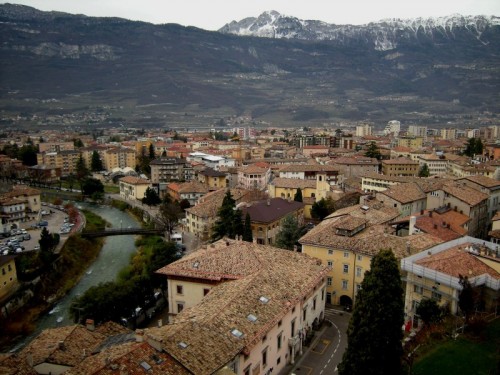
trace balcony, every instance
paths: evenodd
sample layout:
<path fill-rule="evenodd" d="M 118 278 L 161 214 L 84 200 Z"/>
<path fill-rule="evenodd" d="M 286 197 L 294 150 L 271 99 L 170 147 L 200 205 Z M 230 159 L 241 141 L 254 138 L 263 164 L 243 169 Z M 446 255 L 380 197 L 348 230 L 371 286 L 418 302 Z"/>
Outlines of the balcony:
<path fill-rule="evenodd" d="M 288 339 L 288 344 L 290 348 L 294 347 L 299 343 L 300 339 L 299 335 L 298 334 L 293 337 Z"/>

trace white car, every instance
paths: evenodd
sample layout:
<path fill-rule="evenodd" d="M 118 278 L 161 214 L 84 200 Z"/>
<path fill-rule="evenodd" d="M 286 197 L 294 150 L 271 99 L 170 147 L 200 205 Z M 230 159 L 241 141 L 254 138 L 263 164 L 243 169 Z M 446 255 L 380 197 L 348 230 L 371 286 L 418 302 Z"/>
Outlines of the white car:
<path fill-rule="evenodd" d="M 34 248 L 34 250 L 40 250 L 40 245 L 36 245 Z"/>

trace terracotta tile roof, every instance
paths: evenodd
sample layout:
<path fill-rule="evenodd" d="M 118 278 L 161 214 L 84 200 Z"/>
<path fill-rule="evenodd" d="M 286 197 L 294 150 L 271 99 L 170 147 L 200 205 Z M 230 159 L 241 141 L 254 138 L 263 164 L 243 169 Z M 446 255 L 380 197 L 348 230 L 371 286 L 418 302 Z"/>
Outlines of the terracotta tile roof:
<path fill-rule="evenodd" d="M 500 279 L 500 274 L 492 268 L 481 261 L 473 254 L 465 250 L 465 248 L 473 244 L 463 244 L 438 253 L 430 255 L 415 262 L 417 264 L 430 269 L 455 277 L 463 276 L 474 277 L 484 274 L 488 274 L 496 279 Z"/>
<path fill-rule="evenodd" d="M 186 212 L 194 214 L 195 216 L 207 218 L 216 216 L 219 208 L 222 204 L 225 195 L 227 190 L 223 188 L 207 194 L 199 199 L 198 203 L 194 206 L 187 209 L 186 208 Z M 232 197 L 237 203 L 243 200 L 245 195 L 249 194 L 249 191 L 244 189 L 230 189 Z"/>
<path fill-rule="evenodd" d="M 131 176 L 127 176 L 119 179 L 119 181 L 133 185 L 149 185 L 150 183 L 148 180 L 137 177 Z"/>
<path fill-rule="evenodd" d="M 192 374 L 169 355 L 156 350 L 146 342 L 129 342 L 107 348 L 98 354 L 86 357 L 81 363 L 65 373 L 69 375 L 111 375 L 123 373 L 124 370 L 129 375 L 143 375 L 149 373 L 154 374 L 177 375 L 185 375 Z"/>
<path fill-rule="evenodd" d="M 217 251 L 222 251 L 225 256 L 218 256 L 220 263 L 220 276 L 227 272 L 222 262 L 229 261 L 241 273 L 240 257 L 253 259 L 249 265 L 249 269 L 239 279 L 222 283 L 216 287 L 197 305 L 184 311 L 176 317 L 170 325 L 146 330 L 146 336 L 160 342 L 164 350 L 175 358 L 194 374 L 204 375 L 213 373 L 241 352 L 247 354 L 268 333 L 269 329 L 275 326 L 291 308 L 316 287 L 322 283 L 323 279 L 330 269 L 316 259 L 303 254 L 252 243 L 228 240 L 228 247 L 225 239 L 215 243 L 213 248 L 198 251 L 200 255 L 193 254 L 200 262 L 200 268 L 214 256 Z M 239 338 L 235 337 L 230 331 L 237 328 L 243 335 Z M 255 322 L 250 321 L 247 317 L 250 313 L 258 318 Z M 178 345 L 182 341 L 188 345 L 183 349 Z M 269 300 L 265 303 L 260 302 L 260 297 L 265 297 Z"/>
<path fill-rule="evenodd" d="M 256 202 L 252 202 L 250 206 L 242 206 L 241 208 L 243 217 L 245 217 L 246 213 L 249 213 L 252 222 L 263 223 L 271 223 L 297 211 L 304 208 L 304 203 L 291 200 L 290 201 L 280 198 L 272 198 L 265 201 Z"/>
<path fill-rule="evenodd" d="M 316 180 L 305 180 L 301 179 L 283 178 L 275 178 L 271 183 L 272 186 L 283 188 L 298 188 L 302 189 L 311 188 L 316 188 Z"/>
<path fill-rule="evenodd" d="M 474 176 L 469 176 L 465 178 L 465 179 L 470 181 L 487 188 L 500 188 L 500 181 L 495 180 L 491 178 L 481 175 L 476 175 Z"/>
<path fill-rule="evenodd" d="M 367 225 L 374 225 L 388 223 L 397 218 L 400 214 L 398 210 L 392 207 L 387 206 L 380 202 L 375 200 L 371 200 L 363 204 L 351 206 L 341 209 L 337 210 L 328 216 L 326 219 L 332 218 L 345 215 L 349 215 L 355 217 L 363 218 L 367 220 Z M 361 208 L 364 207 L 365 209 Z"/>
<path fill-rule="evenodd" d="M 0 374 L 5 375 L 37 375 L 38 373 L 33 368 L 29 366 L 25 358 L 22 357 L 15 354 L 0 354 Z"/>
<path fill-rule="evenodd" d="M 472 188 L 460 183 L 451 182 L 444 185 L 442 189 L 445 192 L 449 194 L 471 206 L 475 206 L 488 199 L 488 195 L 478 191 Z"/>
<path fill-rule="evenodd" d="M 203 184 L 198 181 L 189 181 L 191 182 L 182 183 L 178 185 L 178 192 L 181 193 L 206 193 L 208 192 L 208 188 Z"/>
<path fill-rule="evenodd" d="M 359 157 L 344 157 L 333 159 L 330 164 L 352 165 L 378 165 L 379 163 L 378 159 L 361 156 Z"/>
<path fill-rule="evenodd" d="M 12 185 L 12 190 L 6 193 L 2 194 L 2 197 L 12 197 L 25 196 L 29 196 L 40 195 L 41 191 L 38 189 L 32 188 L 28 186 L 24 185 Z"/>
<path fill-rule="evenodd" d="M 237 170 L 240 172 L 250 174 L 265 174 L 270 169 L 268 168 L 264 168 L 260 167 L 255 164 L 251 164 L 251 165 L 241 167 Z"/>
<path fill-rule="evenodd" d="M 47 362 L 48 363 L 66 366 L 75 366 L 81 361 L 84 348 L 89 354 L 107 337 L 102 334 L 97 332 L 92 332 L 80 325 L 68 326 L 44 330 L 29 344 L 19 353 L 23 358 L 27 358 L 28 354 L 32 356 L 34 365 Z"/>
<path fill-rule="evenodd" d="M 175 191 L 173 192 L 178 192 L 180 187 L 180 184 L 175 182 L 174 182 L 167 184 L 167 188 L 170 190 Z"/>
<path fill-rule="evenodd" d="M 412 254 L 428 248 L 442 242 L 443 241 L 431 235 L 425 234 L 419 234 L 405 237 L 401 237 L 390 234 L 391 228 L 385 225 L 376 225 L 370 226 L 351 237 L 338 235 L 335 223 L 343 218 L 337 217 L 330 219 L 325 219 L 318 225 L 301 238 L 299 240 L 300 243 L 314 246 L 346 250 L 370 256 L 377 254 L 382 249 L 386 249 L 390 248 L 399 259 L 409 255 L 407 249 L 409 246 L 409 253 Z"/>
<path fill-rule="evenodd" d="M 417 183 L 411 182 L 392 186 L 388 189 L 378 193 L 378 194 L 386 196 L 403 204 L 414 202 L 419 200 L 423 200 L 427 198 L 426 194 L 422 190 Z"/>
<path fill-rule="evenodd" d="M 410 159 L 401 157 L 394 159 L 384 160 L 383 159 L 382 164 L 393 165 L 410 165 L 408 164 L 415 165 L 419 165 L 419 163 Z"/>
<path fill-rule="evenodd" d="M 334 165 L 330 165 L 308 164 L 295 164 L 293 165 L 285 165 L 280 168 L 280 172 L 322 172 L 335 171 L 339 171 L 339 168 Z"/>
<path fill-rule="evenodd" d="M 211 168 L 205 168 L 205 169 L 197 173 L 209 177 L 221 177 L 225 176 L 225 173 L 218 171 L 215 170 Z"/>

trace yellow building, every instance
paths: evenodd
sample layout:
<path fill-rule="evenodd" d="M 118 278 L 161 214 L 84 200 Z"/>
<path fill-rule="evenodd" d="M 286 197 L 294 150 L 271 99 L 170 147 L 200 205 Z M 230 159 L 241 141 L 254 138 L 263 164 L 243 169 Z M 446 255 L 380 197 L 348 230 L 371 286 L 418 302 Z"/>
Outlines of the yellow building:
<path fill-rule="evenodd" d="M 127 176 L 119 179 L 120 195 L 121 197 L 127 200 L 141 200 L 145 195 L 147 188 L 151 186 L 150 181 L 140 178 L 131 176 Z"/>
<path fill-rule="evenodd" d="M 226 179 L 226 174 L 222 172 L 217 171 L 211 168 L 206 168 L 198 172 L 196 180 L 205 185 L 211 191 L 220 189 L 227 186 Z"/>
<path fill-rule="evenodd" d="M 399 157 L 401 158 L 385 160 L 382 161 L 382 171 L 383 175 L 390 176 L 409 176 L 413 177 L 418 176 L 419 168 L 419 163 L 406 158 Z"/>
<path fill-rule="evenodd" d="M 498 252 L 496 244 L 471 237 L 461 237 L 461 238 L 441 244 L 401 260 L 401 268 L 406 274 L 405 313 L 405 320 L 412 323 L 413 327 L 417 327 L 419 323 L 419 318 L 415 311 L 422 299 L 429 298 L 436 300 L 440 306 L 448 306 L 451 314 L 457 314 L 459 294 L 462 288 L 459 281 L 460 275 L 468 277 L 469 281 L 474 288 L 481 288 L 481 301 L 480 306 L 484 306 L 484 311 L 488 312 L 495 311 L 500 287 L 500 265 L 496 256 Z"/>
<path fill-rule="evenodd" d="M 84 147 L 79 149 L 86 166 L 89 170 L 91 170 L 92 164 L 92 157 L 95 150 L 98 154 L 102 163 L 104 169 L 105 167 L 105 156 L 107 148 L 104 146 L 94 146 L 92 147 Z"/>
<path fill-rule="evenodd" d="M 39 165 L 43 164 L 52 167 L 60 168 L 62 176 L 66 176 L 76 173 L 76 166 L 81 154 L 79 151 L 73 150 L 65 150 L 67 151 L 53 152 L 41 153 L 37 154 L 37 164 Z"/>
<path fill-rule="evenodd" d="M 38 213 L 41 208 L 41 191 L 37 189 L 30 187 L 26 185 L 13 185 L 12 190 L 1 195 L 0 194 L 0 198 L 14 198 L 24 202 L 26 213 Z"/>
<path fill-rule="evenodd" d="M 423 138 L 421 137 L 413 137 L 409 136 L 407 137 L 402 137 L 397 140 L 398 144 L 397 145 L 401 147 L 407 147 L 411 149 L 419 149 L 423 147 Z"/>
<path fill-rule="evenodd" d="M 371 258 L 382 249 L 391 249 L 398 259 L 436 244 L 437 239 L 426 234 L 421 234 L 405 237 L 399 237 L 391 233 L 391 227 L 386 225 L 399 215 L 398 211 L 383 205 L 378 202 L 372 201 L 366 204 L 354 206 L 339 210 L 330 215 L 298 241 L 302 246 L 302 252 L 316 258 L 320 259 L 322 263 L 329 266 L 331 270 L 327 277 L 327 303 L 346 305 L 352 305 L 355 301 L 355 296 L 360 287 L 366 271 L 370 269 Z"/>
<path fill-rule="evenodd" d="M 124 168 L 129 167 L 134 169 L 136 165 L 136 158 L 135 153 L 133 149 L 125 148 L 115 148 L 107 149 L 105 153 L 103 162 L 104 166 L 107 171 L 111 171 L 115 168 Z"/>
<path fill-rule="evenodd" d="M 173 355 L 183 349 L 182 355 L 175 355 L 192 374 L 215 374 L 223 367 L 228 370 L 223 373 L 241 375 L 282 373 L 289 364 L 294 364 L 297 353 L 301 351 L 303 340 L 313 329 L 317 329 L 325 314 L 325 276 L 329 270 L 314 259 L 299 253 L 237 240 L 222 239 L 156 271 L 167 278 L 169 307 L 170 314 L 177 315 L 170 324 L 147 330 L 147 343 Z"/>
<path fill-rule="evenodd" d="M 5 298 L 9 296 L 16 291 L 19 285 L 18 283 L 15 262 L 15 255 L 8 255 L 4 256 L 0 255 L 0 301 Z"/>

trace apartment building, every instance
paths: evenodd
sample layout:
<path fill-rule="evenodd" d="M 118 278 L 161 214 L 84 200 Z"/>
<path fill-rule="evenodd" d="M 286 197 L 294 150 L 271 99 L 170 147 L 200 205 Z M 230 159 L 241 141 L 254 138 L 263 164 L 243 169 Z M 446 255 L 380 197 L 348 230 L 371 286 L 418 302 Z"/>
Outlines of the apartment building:
<path fill-rule="evenodd" d="M 44 142 L 38 143 L 39 152 L 41 153 L 54 152 L 58 152 L 70 150 L 75 150 L 74 144 L 71 140 L 71 142 Z"/>
<path fill-rule="evenodd" d="M 17 277 L 17 273 L 15 263 L 15 255 L 0 255 L 0 301 L 4 300 L 10 296 L 18 289 L 19 285 Z"/>
<path fill-rule="evenodd" d="M 367 173 L 361 177 L 362 183 L 361 187 L 364 192 L 379 192 L 388 189 L 393 186 L 403 183 L 408 182 L 408 178 L 399 176 L 389 176 L 376 173 Z"/>
<path fill-rule="evenodd" d="M 484 194 L 488 195 L 488 200 L 487 204 L 488 208 L 488 214 L 487 219 L 489 223 L 496 213 L 500 211 L 500 181 L 487 177 L 480 175 L 471 176 L 457 180 L 457 182 L 463 182 L 468 186 Z"/>
<path fill-rule="evenodd" d="M 51 167 L 60 168 L 62 176 L 67 176 L 71 174 L 76 174 L 76 166 L 78 161 L 80 157 L 80 152 L 75 150 L 67 150 L 58 152 L 53 152 L 37 153 L 37 164 L 39 165 L 43 164 Z"/>
<path fill-rule="evenodd" d="M 193 174 L 192 165 L 186 161 L 188 160 L 181 158 L 165 158 L 161 157 L 150 162 L 151 172 L 151 182 L 154 184 L 166 184 L 173 181 L 191 181 Z"/>
<path fill-rule="evenodd" d="M 103 162 L 104 166 L 107 171 L 112 171 L 116 168 L 130 168 L 135 169 L 136 163 L 136 156 L 134 150 L 129 148 L 121 147 L 112 147 L 114 148 L 109 148 L 105 151 L 104 156 Z"/>
<path fill-rule="evenodd" d="M 402 147 L 407 147 L 411 149 L 419 149 L 423 147 L 423 144 L 424 138 L 420 137 L 412 136 L 407 136 L 405 137 L 399 137 L 397 140 L 397 146 Z"/>
<path fill-rule="evenodd" d="M 324 176 L 321 178 L 331 186 L 341 185 L 343 181 L 343 176 L 339 167 L 335 165 L 306 164 L 297 164 L 295 165 L 285 165 L 279 169 L 279 177 L 282 178 L 294 179 L 309 180 L 317 180 L 319 175 Z"/>
<path fill-rule="evenodd" d="M 344 178 L 359 177 L 368 173 L 378 173 L 380 164 L 378 160 L 374 158 L 370 158 L 362 156 L 358 157 L 352 156 L 354 157 L 343 157 L 332 160 L 331 165 L 336 166 L 339 170 L 339 174 L 343 174 Z"/>
<path fill-rule="evenodd" d="M 417 183 L 413 182 L 409 182 L 393 186 L 381 192 L 377 192 L 375 196 L 377 200 L 385 204 L 398 210 L 400 214 L 399 217 L 409 216 L 422 210 L 426 209 L 427 201 L 427 195 Z"/>
<path fill-rule="evenodd" d="M 175 358 L 193 374 L 215 374 L 221 367 L 238 375 L 280 373 L 288 363 L 294 363 L 296 354 L 300 351 L 303 340 L 324 318 L 325 298 L 325 277 L 329 270 L 327 266 L 318 264 L 317 260 L 304 254 L 237 240 L 222 239 L 157 271 L 159 275 L 166 275 L 169 293 L 169 310 L 174 316 L 172 324 L 146 330 L 145 337 L 150 344 Z"/>
<path fill-rule="evenodd" d="M 416 310 L 423 298 L 435 299 L 440 306 L 448 306 L 451 313 L 456 315 L 459 311 L 458 305 L 459 295 L 462 288 L 460 284 L 460 276 L 466 276 L 474 288 L 481 288 L 481 302 L 477 305 L 484 306 L 484 311 L 493 311 L 497 308 L 498 294 L 500 287 L 500 279 L 498 258 L 499 256 L 498 245 L 471 237 L 466 236 L 431 247 L 424 251 L 405 258 L 401 260 L 401 268 L 406 274 L 405 313 L 405 320 L 417 328 L 420 323 Z"/>
<path fill-rule="evenodd" d="M 296 202 L 291 199 L 275 198 L 271 198 L 264 201 L 247 203 L 240 206 L 243 218 L 248 213 L 250 217 L 252 230 L 252 236 L 258 244 L 269 245 L 275 244 L 276 236 L 281 230 L 283 220 L 289 215 L 293 216 L 301 226 L 304 219 L 304 208 L 305 204 L 302 202 Z"/>
<path fill-rule="evenodd" d="M 178 201 L 187 200 L 191 206 L 195 205 L 199 199 L 208 193 L 208 188 L 203 184 L 196 181 L 191 181 L 184 183 L 171 183 L 167 185 L 167 192 L 171 197 L 173 199 Z"/>
<path fill-rule="evenodd" d="M 400 158 L 385 160 L 381 161 L 382 167 L 382 173 L 387 176 L 408 176 L 413 177 L 418 176 L 420 166 L 418 162 L 405 158 L 400 157 Z"/>
<path fill-rule="evenodd" d="M 146 189 L 152 185 L 149 180 L 144 179 L 132 176 L 127 176 L 119 179 L 120 196 L 127 200 L 141 200 L 145 195 Z"/>
<path fill-rule="evenodd" d="M 205 168 L 199 171 L 198 171 L 196 176 L 196 180 L 205 186 L 206 186 L 209 191 L 213 191 L 227 186 L 226 175 L 225 173 L 215 170 L 211 168 Z"/>
<path fill-rule="evenodd" d="M 362 205 L 353 206 L 338 210 L 326 218 L 298 241 L 302 246 L 302 252 L 313 257 L 320 259 L 322 263 L 332 268 L 327 277 L 327 303 L 349 305 L 355 303 L 356 294 L 360 287 L 366 271 L 370 269 L 371 258 L 382 249 L 392 249 L 397 258 L 401 259 L 409 254 L 413 254 L 434 245 L 441 241 L 432 236 L 425 234 L 416 234 L 412 236 L 402 237 L 396 236 L 388 224 L 399 215 L 398 211 L 379 202 L 372 200 Z"/>
<path fill-rule="evenodd" d="M 429 169 L 429 176 L 441 176 L 446 174 L 448 161 L 444 156 L 439 156 L 435 154 L 420 154 L 418 160 L 419 164 L 419 168 L 422 168 L 426 163 Z"/>
<path fill-rule="evenodd" d="M 261 190 L 265 190 L 271 178 L 271 169 L 268 167 L 261 167 L 252 163 L 251 165 L 245 166 L 238 168 L 238 187 L 250 190 L 252 189 Z"/>
<path fill-rule="evenodd" d="M 26 185 L 17 185 L 13 185 L 11 190 L 0 195 L 0 199 L 4 199 L 13 198 L 18 200 L 24 202 L 25 209 L 27 215 L 34 214 L 39 212 L 41 208 L 41 190 L 33 188 Z"/>

